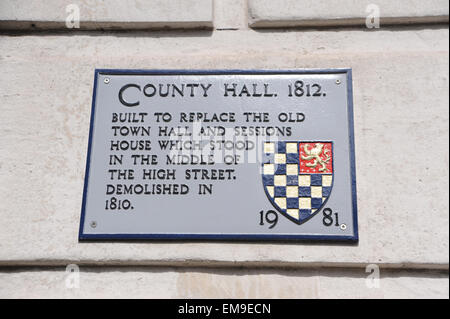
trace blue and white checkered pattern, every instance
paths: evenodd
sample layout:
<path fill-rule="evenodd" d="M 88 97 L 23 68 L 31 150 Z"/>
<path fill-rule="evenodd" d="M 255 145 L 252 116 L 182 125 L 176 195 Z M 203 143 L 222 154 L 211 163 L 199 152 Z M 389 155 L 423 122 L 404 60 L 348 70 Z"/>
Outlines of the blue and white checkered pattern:
<path fill-rule="evenodd" d="M 332 186 L 332 174 L 315 174 L 299 172 L 299 157 L 298 142 L 265 142 L 264 147 L 263 172 L 262 173 L 263 183 L 268 196 L 276 208 L 282 213 L 299 222 L 307 219 L 318 210 L 320 209 L 330 194 Z"/>

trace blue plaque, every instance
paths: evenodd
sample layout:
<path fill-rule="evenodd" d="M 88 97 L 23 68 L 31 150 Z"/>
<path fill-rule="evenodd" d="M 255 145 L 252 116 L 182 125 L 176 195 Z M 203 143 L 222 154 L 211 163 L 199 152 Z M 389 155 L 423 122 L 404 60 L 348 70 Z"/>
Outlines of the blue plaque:
<path fill-rule="evenodd" d="M 175 240 L 325 240 L 354 242 L 358 240 L 351 73 L 350 69 L 316 70 L 249 71 L 243 70 L 95 70 L 95 77 L 79 239 L 84 240 L 156 239 Z"/>

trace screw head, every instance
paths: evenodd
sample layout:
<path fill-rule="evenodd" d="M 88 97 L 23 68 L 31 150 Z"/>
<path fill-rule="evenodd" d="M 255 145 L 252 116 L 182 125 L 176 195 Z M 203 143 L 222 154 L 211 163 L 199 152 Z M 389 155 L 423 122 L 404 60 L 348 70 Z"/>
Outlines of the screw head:
<path fill-rule="evenodd" d="M 97 222 L 96 221 L 92 221 L 90 224 L 90 225 L 92 228 L 96 228 L 97 226 Z"/>
<path fill-rule="evenodd" d="M 343 231 L 347 229 L 347 225 L 345 224 L 341 224 L 340 227 L 341 231 L 342 229 Z"/>
<path fill-rule="evenodd" d="M 338 79 L 334 82 L 339 85 L 340 83 L 341 85 L 341 81 Z"/>
<path fill-rule="evenodd" d="M 104 81 L 105 84 L 107 84 L 111 81 L 110 80 L 109 78 L 105 78 Z"/>

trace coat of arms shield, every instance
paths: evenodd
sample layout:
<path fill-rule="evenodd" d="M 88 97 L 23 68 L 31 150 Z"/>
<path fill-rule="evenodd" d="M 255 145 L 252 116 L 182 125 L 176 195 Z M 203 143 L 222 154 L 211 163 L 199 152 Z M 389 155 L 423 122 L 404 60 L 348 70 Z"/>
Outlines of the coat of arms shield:
<path fill-rule="evenodd" d="M 326 202 L 331 193 L 333 182 L 333 143 L 329 141 L 325 142 L 321 141 L 306 142 L 302 141 L 280 141 L 276 142 L 264 142 L 263 148 L 262 177 L 265 192 L 272 205 L 282 214 L 292 221 L 298 224 L 304 223 L 320 211 Z"/>

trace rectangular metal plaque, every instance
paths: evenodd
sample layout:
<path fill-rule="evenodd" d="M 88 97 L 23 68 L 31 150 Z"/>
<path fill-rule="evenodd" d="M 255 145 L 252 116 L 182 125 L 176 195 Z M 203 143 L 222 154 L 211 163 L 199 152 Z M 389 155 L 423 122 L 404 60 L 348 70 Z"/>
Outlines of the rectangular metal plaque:
<path fill-rule="evenodd" d="M 181 239 L 258 240 L 358 240 L 354 149 L 351 69 L 330 70 L 249 71 L 241 70 L 219 70 L 197 71 L 175 70 L 96 70 L 79 238 L 84 239 Z"/>

